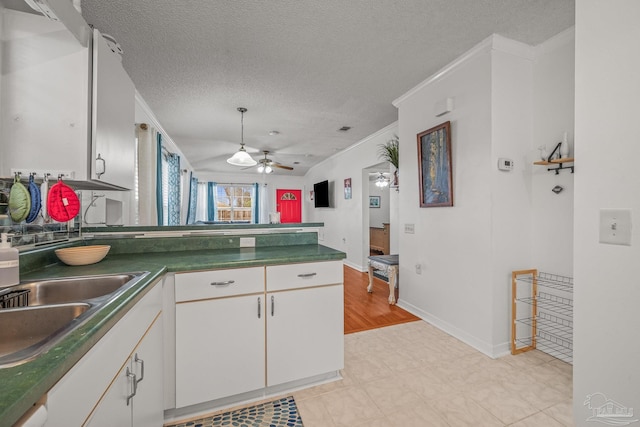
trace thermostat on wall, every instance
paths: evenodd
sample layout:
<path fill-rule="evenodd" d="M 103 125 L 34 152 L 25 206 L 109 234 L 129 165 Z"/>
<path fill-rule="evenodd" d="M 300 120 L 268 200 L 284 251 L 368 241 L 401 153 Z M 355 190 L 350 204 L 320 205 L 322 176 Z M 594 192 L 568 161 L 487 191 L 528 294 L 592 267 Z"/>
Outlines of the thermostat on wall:
<path fill-rule="evenodd" d="M 511 171 L 513 168 L 514 164 L 512 160 L 511 159 L 503 158 L 499 158 L 498 161 L 498 169 L 500 170 L 507 171 Z"/>

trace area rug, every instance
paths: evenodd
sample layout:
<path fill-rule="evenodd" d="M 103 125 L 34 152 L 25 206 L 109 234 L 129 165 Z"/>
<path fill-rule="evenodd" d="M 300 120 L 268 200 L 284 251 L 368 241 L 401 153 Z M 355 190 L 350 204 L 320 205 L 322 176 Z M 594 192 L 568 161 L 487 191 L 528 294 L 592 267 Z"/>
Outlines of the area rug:
<path fill-rule="evenodd" d="M 300 417 L 293 397 L 289 396 L 281 399 L 231 411 L 203 417 L 203 418 L 170 425 L 164 427 L 220 427 L 224 426 L 239 427 L 304 427 Z"/>

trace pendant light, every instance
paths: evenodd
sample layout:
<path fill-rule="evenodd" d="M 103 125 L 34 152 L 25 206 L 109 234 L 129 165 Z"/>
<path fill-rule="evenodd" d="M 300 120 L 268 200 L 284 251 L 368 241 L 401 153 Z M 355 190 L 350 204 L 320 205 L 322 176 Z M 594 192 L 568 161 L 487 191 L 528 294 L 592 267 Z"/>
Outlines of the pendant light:
<path fill-rule="evenodd" d="M 231 158 L 227 159 L 227 163 L 236 166 L 255 166 L 257 163 L 246 151 L 244 147 L 244 127 L 243 120 L 244 114 L 247 110 L 246 108 L 240 107 L 236 109 L 241 113 L 241 144 L 240 148 Z"/>

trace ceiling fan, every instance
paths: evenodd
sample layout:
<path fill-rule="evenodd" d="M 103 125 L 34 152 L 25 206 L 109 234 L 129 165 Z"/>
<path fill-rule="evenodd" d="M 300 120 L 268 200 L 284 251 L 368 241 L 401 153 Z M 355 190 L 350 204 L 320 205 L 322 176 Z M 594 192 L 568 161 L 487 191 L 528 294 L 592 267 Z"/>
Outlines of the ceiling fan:
<path fill-rule="evenodd" d="M 294 168 L 289 166 L 283 165 L 268 158 L 269 150 L 263 150 L 264 158 L 258 160 L 258 167 L 257 169 L 259 173 L 266 173 L 268 174 L 273 172 L 273 168 L 279 168 L 287 170 L 293 170 Z"/>

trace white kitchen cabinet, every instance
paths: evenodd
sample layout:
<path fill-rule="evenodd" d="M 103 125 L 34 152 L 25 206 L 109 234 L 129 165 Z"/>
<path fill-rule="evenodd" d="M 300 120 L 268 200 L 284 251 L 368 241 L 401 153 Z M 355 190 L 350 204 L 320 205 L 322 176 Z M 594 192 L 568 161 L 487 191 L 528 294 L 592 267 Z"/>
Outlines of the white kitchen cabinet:
<path fill-rule="evenodd" d="M 92 111 L 92 146 L 91 179 L 124 188 L 131 189 L 134 182 L 135 140 L 135 86 L 122 66 L 121 59 L 118 54 L 112 52 L 106 41 L 98 31 L 94 29 L 93 42 L 93 82 Z"/>
<path fill-rule="evenodd" d="M 129 384 L 121 381 L 120 371 L 125 371 L 136 351 L 145 362 L 144 380 L 138 386 L 140 414 L 152 414 L 158 425 L 163 425 L 163 377 L 162 318 L 162 286 L 158 283 L 99 340 L 47 394 L 47 408 L 48 412 L 47 427 L 85 426 L 89 419 L 93 420 L 91 425 L 128 425 L 132 422 L 131 407 L 127 407 L 126 400 L 120 399 L 120 405 L 112 406 L 114 398 L 126 396 L 130 391 Z M 117 417 L 127 419 L 128 423 L 122 424 L 112 421 Z M 140 364 L 136 364 L 134 373 L 139 377 Z M 135 425 L 145 426 L 154 424 L 140 423 Z M 106 422 L 102 418 L 102 414 L 108 415 Z M 119 410 L 110 410 L 117 406 Z"/>
<path fill-rule="evenodd" d="M 340 261 L 294 264 L 267 267 L 267 301 L 269 308 L 267 319 L 267 387 L 307 378 L 344 368 L 344 346 L 343 267 Z"/>
<path fill-rule="evenodd" d="M 94 427 L 129 426 L 139 427 L 152 426 L 161 426 L 164 422 L 163 413 L 162 357 L 158 356 L 162 354 L 162 320 L 158 318 L 134 351 L 133 355 L 127 358 L 124 365 L 94 411 L 93 411 L 85 425 Z"/>
<path fill-rule="evenodd" d="M 343 320 L 343 285 L 329 286 L 272 293 L 267 293 L 267 300 L 270 305 L 269 314 L 267 318 L 267 387 L 306 378 L 342 369 L 344 365 L 343 351 L 344 347 L 343 338 L 344 325 Z"/>
<path fill-rule="evenodd" d="M 133 184 L 135 133 L 135 89 L 115 53 L 110 51 L 103 38 L 94 30 L 94 45 L 82 46 L 71 32 L 60 22 L 51 21 L 43 16 L 6 9 L 0 9 L 2 15 L 3 69 L 0 84 L 0 143 L 4 149 L 0 162 L 0 177 L 12 177 L 12 171 L 21 171 L 24 177 L 35 171 L 40 179 L 45 172 L 53 175 L 49 179 L 55 180 L 58 173 L 71 174 L 63 178 L 75 188 L 129 189 Z"/>
<path fill-rule="evenodd" d="M 307 379 L 315 376 L 338 371 L 344 365 L 343 322 L 343 273 L 341 260 L 321 262 L 175 274 L 176 316 L 176 409 L 226 398 L 253 391 L 264 392 L 267 387 Z"/>
<path fill-rule="evenodd" d="M 179 274 L 175 276 L 176 311 L 176 407 L 183 407 L 263 388 L 265 375 L 264 356 L 265 347 L 264 326 L 264 267 L 213 271 Z"/>

